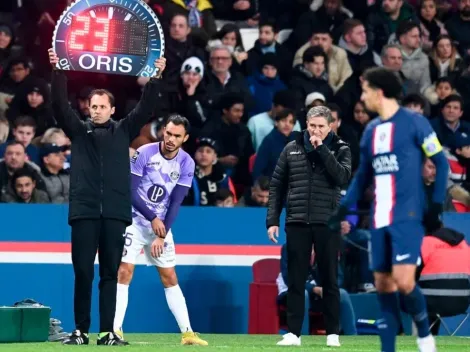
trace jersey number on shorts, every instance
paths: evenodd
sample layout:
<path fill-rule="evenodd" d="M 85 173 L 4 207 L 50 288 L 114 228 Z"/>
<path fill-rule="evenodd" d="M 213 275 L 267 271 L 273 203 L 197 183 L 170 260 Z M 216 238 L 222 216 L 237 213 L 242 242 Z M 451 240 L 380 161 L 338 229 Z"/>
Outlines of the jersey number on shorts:
<path fill-rule="evenodd" d="M 126 233 L 125 236 L 125 246 L 127 247 L 131 246 L 132 242 L 132 238 L 133 234 L 131 233 Z"/>

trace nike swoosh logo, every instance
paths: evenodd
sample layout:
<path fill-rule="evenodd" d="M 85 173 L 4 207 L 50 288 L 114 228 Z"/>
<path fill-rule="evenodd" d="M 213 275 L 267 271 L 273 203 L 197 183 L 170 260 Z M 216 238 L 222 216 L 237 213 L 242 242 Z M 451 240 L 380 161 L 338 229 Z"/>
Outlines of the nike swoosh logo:
<path fill-rule="evenodd" d="M 397 255 L 396 258 L 397 261 L 402 261 L 410 257 L 410 254 L 406 254 L 404 255 Z"/>

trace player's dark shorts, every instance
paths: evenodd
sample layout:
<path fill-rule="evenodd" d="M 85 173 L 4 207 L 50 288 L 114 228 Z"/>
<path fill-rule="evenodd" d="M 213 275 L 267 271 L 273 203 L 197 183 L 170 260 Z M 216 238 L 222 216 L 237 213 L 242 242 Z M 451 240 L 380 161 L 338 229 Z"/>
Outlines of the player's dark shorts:
<path fill-rule="evenodd" d="M 370 252 L 370 266 L 371 270 L 381 272 L 391 272 L 393 265 L 400 264 L 417 264 L 420 257 L 421 246 L 425 231 L 420 222 L 402 222 L 371 231 Z"/>

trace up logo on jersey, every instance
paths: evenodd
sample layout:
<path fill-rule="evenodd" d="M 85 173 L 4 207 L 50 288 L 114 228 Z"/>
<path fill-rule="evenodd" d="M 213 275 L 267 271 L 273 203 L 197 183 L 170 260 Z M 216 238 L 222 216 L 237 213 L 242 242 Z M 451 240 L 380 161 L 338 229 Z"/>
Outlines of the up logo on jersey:
<path fill-rule="evenodd" d="M 153 185 L 148 189 L 147 194 L 148 199 L 153 203 L 158 203 L 164 200 L 167 194 L 166 190 L 163 186 L 159 185 Z"/>
<path fill-rule="evenodd" d="M 382 155 L 378 156 L 373 159 L 373 167 L 375 171 L 375 174 L 391 173 L 399 171 L 399 166 L 397 158 L 398 157 L 394 154 L 390 154 L 388 155 Z"/>

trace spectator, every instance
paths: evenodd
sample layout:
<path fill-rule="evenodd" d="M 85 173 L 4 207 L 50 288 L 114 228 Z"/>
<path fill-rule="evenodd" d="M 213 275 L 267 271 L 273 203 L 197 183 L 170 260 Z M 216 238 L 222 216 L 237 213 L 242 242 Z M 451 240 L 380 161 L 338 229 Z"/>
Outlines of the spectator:
<path fill-rule="evenodd" d="M 251 110 L 253 103 L 253 99 L 247 85 L 244 77 L 239 73 L 230 71 L 232 64 L 232 59 L 231 50 L 225 46 L 216 46 L 211 48 L 210 55 L 210 68 L 205 75 L 205 81 L 207 90 L 207 94 L 209 98 L 209 106 L 214 110 L 217 116 L 220 110 L 217 108 L 220 98 L 226 93 L 232 92 L 240 94 L 243 98 L 243 103 L 246 110 Z"/>
<path fill-rule="evenodd" d="M 188 18 L 182 13 L 175 13 L 170 22 L 169 34 L 165 39 L 165 57 L 167 58 L 168 66 L 163 77 L 167 93 L 177 95 L 178 93 L 178 84 L 181 68 L 183 63 L 187 58 L 195 56 L 198 57 L 202 60 L 204 59 L 204 51 L 194 45 L 189 35 L 191 30 L 188 22 Z M 146 83 L 147 80 L 141 83 Z"/>
<path fill-rule="evenodd" d="M 305 11 L 300 17 L 292 33 L 291 45 L 294 50 L 297 50 L 309 40 L 317 28 L 328 28 L 335 42 L 338 42 L 340 35 L 341 37 L 342 26 L 346 19 L 352 17 L 352 13 L 342 6 L 342 0 L 326 0 L 320 1 L 312 1 L 309 8 L 309 11 Z M 311 44 L 315 46 L 319 44 Z"/>
<path fill-rule="evenodd" d="M 10 132 L 9 124 L 8 120 L 0 115 L 0 144 L 2 144 L 6 142 Z"/>
<path fill-rule="evenodd" d="M 250 157 L 254 152 L 253 146 L 251 140 L 251 135 L 249 130 L 241 121 L 245 109 L 243 97 L 236 93 L 228 93 L 222 97 L 219 104 L 222 113 L 221 117 L 210 120 L 204 127 L 200 136 L 209 137 L 216 141 L 218 148 L 218 160 L 225 169 L 227 174 L 231 177 L 236 185 L 247 186 L 251 184 L 251 176 L 248 171 L 248 162 Z"/>
<path fill-rule="evenodd" d="M 89 99 L 89 97 L 90 93 L 96 88 L 94 88 L 90 86 L 84 86 L 86 87 L 81 88 L 75 99 L 76 104 L 75 109 L 77 114 L 82 121 L 85 121 L 90 118 Z"/>
<path fill-rule="evenodd" d="M 303 106 L 306 98 L 310 93 L 317 92 L 322 94 L 328 102 L 333 96 L 333 90 L 328 83 L 329 72 L 327 68 L 328 67 L 328 58 L 321 46 L 314 46 L 308 48 L 303 54 L 303 64 L 296 66 L 289 85 L 296 95 L 297 108 Z"/>
<path fill-rule="evenodd" d="M 184 202 L 184 205 L 207 206 L 216 206 L 216 195 L 218 190 L 223 189 L 230 189 L 235 195 L 235 190 L 231 180 L 226 174 L 221 164 L 217 162 L 217 153 L 215 140 L 208 138 L 200 138 L 197 142 L 197 147 L 194 158 L 196 163 L 195 176 L 193 179 L 192 187 L 189 192 Z"/>
<path fill-rule="evenodd" d="M 296 120 L 293 110 L 286 109 L 275 115 L 275 127 L 263 140 L 257 152 L 252 175 L 254 181 L 258 180 L 260 176 L 266 176 L 271 177 L 278 160 L 279 156 L 286 145 L 288 143 L 295 139 L 296 135 L 293 131 Z"/>
<path fill-rule="evenodd" d="M 230 68 L 232 72 L 236 72 L 244 74 L 244 61 L 248 59 L 248 54 L 244 48 L 240 30 L 237 25 L 231 23 L 227 23 L 218 31 L 214 37 L 214 40 L 210 41 L 208 45 L 208 51 L 210 52 L 212 47 L 216 47 L 225 46 L 229 48 L 232 54 L 233 59 L 231 68 Z"/>
<path fill-rule="evenodd" d="M 452 81 L 449 77 L 442 77 L 437 79 L 432 87 L 426 91 L 425 95 L 431 104 L 431 110 L 430 117 L 435 117 L 439 116 L 442 108 L 442 103 L 446 98 L 452 94 L 457 94 L 456 90 L 454 89 L 454 85 Z"/>
<path fill-rule="evenodd" d="M 325 28 L 317 28 L 313 33 L 309 42 L 304 45 L 296 52 L 293 65 L 295 67 L 302 64 L 304 61 L 304 55 L 307 49 L 314 46 L 321 46 L 327 55 L 327 60 L 325 60 L 325 64 L 327 64 L 328 80 L 329 83 L 334 92 L 337 92 L 343 85 L 348 78 L 353 73 L 345 50 L 337 46 L 333 45 L 331 33 Z"/>
<path fill-rule="evenodd" d="M 64 168 L 64 164 L 66 160 L 65 153 L 69 148 L 66 146 L 59 146 L 55 144 L 46 144 L 41 147 L 42 166 L 41 164 L 41 175 L 44 182 L 49 199 L 51 203 L 68 203 L 69 199 L 70 179 L 69 173 Z"/>
<path fill-rule="evenodd" d="M 13 189 L 13 193 L 2 193 L 2 202 L 7 203 L 49 203 L 49 199 L 47 193 L 43 191 L 36 188 L 36 183 L 34 174 L 30 169 L 22 168 L 15 171 L 12 176 L 11 181 Z"/>
<path fill-rule="evenodd" d="M 290 63 L 292 59 L 291 53 L 277 42 L 277 38 L 279 31 L 277 24 L 272 20 L 265 20 L 259 23 L 259 39 L 257 39 L 253 48 L 248 51 L 248 57 L 245 63 L 247 72 L 250 75 L 257 73 L 262 64 L 264 55 L 268 53 L 273 53 L 277 58 L 277 67 L 280 78 L 285 82 L 288 82 L 292 69 Z"/>
<path fill-rule="evenodd" d="M 381 3 L 381 7 L 377 6 L 377 8 L 369 14 L 367 21 L 367 37 L 370 48 L 377 53 L 382 52 L 382 48 L 388 43 L 391 35 L 396 32 L 399 23 L 403 21 L 412 21 L 418 23 L 418 19 L 417 19 L 413 9 L 405 0 L 383 0 Z"/>
<path fill-rule="evenodd" d="M 388 45 L 384 46 L 382 51 L 381 56 L 383 67 L 387 68 L 392 71 L 402 80 L 403 84 L 403 94 L 405 95 L 413 93 L 420 93 L 420 87 L 419 83 L 413 81 L 413 80 L 406 78 L 403 72 L 403 57 L 402 52 L 400 46 L 393 44 Z"/>
<path fill-rule="evenodd" d="M 50 88 L 45 80 L 38 78 L 33 78 L 35 79 L 28 80 L 21 92 L 18 92 L 13 99 L 9 109 L 7 111 L 7 116 L 10 122 L 13 122 L 18 116 L 27 115 L 32 117 L 36 124 L 36 135 L 41 136 L 47 128 L 56 126 L 51 105 Z"/>
<path fill-rule="evenodd" d="M 36 125 L 34 119 L 29 116 L 20 116 L 15 119 L 13 131 L 12 131 L 15 141 L 21 143 L 24 147 L 26 152 L 27 160 L 31 161 L 38 165 L 39 165 L 40 161 L 39 152 L 36 146 L 31 144 L 36 132 Z M 4 156 L 7 145 L 7 143 L 0 144 L 0 157 Z"/>
<path fill-rule="evenodd" d="M 324 106 L 326 103 L 326 99 L 324 95 L 320 93 L 316 92 L 315 92 L 308 94 L 305 100 L 305 112 L 316 106 Z"/>
<path fill-rule="evenodd" d="M 332 117 L 332 122 L 330 125 L 331 130 L 344 141 L 349 145 L 351 152 L 351 156 L 352 162 L 351 166 L 353 172 L 358 167 L 360 154 L 359 141 L 356 131 L 347 123 L 343 123 L 342 113 L 341 109 L 336 103 L 330 103 L 326 105 L 330 110 Z"/>
<path fill-rule="evenodd" d="M 358 138 L 360 139 L 365 128 L 368 123 L 370 122 L 371 118 L 368 111 L 366 109 L 365 104 L 361 101 L 356 101 L 358 102 L 354 105 L 353 116 L 354 122 L 353 126 L 354 128 L 358 134 Z"/>
<path fill-rule="evenodd" d="M 407 79 L 411 80 L 418 86 L 421 93 L 423 93 L 431 84 L 429 64 L 429 60 L 427 55 L 421 50 L 419 25 L 416 23 L 407 21 L 403 21 L 398 26 L 396 32 L 396 36 L 401 48 L 402 56 L 402 62 L 403 60 L 401 71 Z"/>
<path fill-rule="evenodd" d="M 470 57 L 470 0 L 459 0 L 459 12 L 455 14 L 444 24 L 451 38 L 458 43 L 458 50 L 461 57 L 465 60 Z"/>
<path fill-rule="evenodd" d="M 434 185 L 436 174 L 436 168 L 434 164 L 430 158 L 426 158 L 423 164 L 423 170 L 422 174 L 424 183 L 425 190 L 426 200 L 430 205 L 432 201 L 432 196 L 434 189 Z M 444 203 L 444 211 L 451 212 L 455 211 L 454 205 L 452 204 L 452 200 L 449 196 Z"/>
<path fill-rule="evenodd" d="M 305 283 L 305 290 L 308 292 L 310 300 L 310 307 L 307 308 L 314 311 L 322 312 L 324 309 L 323 305 L 327 303 L 323 299 L 323 287 L 318 270 L 318 266 L 315 261 L 315 253 L 313 248 L 310 263 L 307 281 Z M 357 335 L 356 320 L 354 310 L 349 295 L 346 290 L 339 288 L 340 300 L 340 329 L 344 335 Z M 287 246 L 285 243 L 281 248 L 281 271 L 276 281 L 278 288 L 278 295 L 277 300 L 278 304 L 287 305 L 287 291 L 289 282 L 288 269 L 288 253 Z"/>
<path fill-rule="evenodd" d="M 266 176 L 260 176 L 254 183 L 252 187 L 247 189 L 242 197 L 238 200 L 237 206 L 244 207 L 266 207 L 268 203 L 269 197 L 269 189 L 270 177 Z"/>
<path fill-rule="evenodd" d="M 239 22 L 240 26 L 242 24 L 248 25 L 247 24 L 256 26 L 257 24 L 250 21 L 250 20 L 254 20 L 256 23 L 257 8 L 255 0 L 212 0 L 214 8 L 214 14 L 217 19 L 229 21 L 234 22 Z"/>
<path fill-rule="evenodd" d="M 470 135 L 467 132 L 455 133 L 453 147 L 446 150 L 446 154 L 449 164 L 450 168 L 450 172 L 449 177 L 450 185 L 460 185 L 466 181 L 470 175 Z"/>
<path fill-rule="evenodd" d="M 173 13 L 183 13 L 188 18 L 189 26 L 191 30 L 191 35 L 194 39 L 196 43 L 201 43 L 203 48 L 208 40 L 216 33 L 217 29 L 214 15 L 212 11 L 212 5 L 210 0 L 173 0 L 166 3 L 166 11 Z"/>
<path fill-rule="evenodd" d="M 216 201 L 216 206 L 219 207 L 231 208 L 234 207 L 235 202 L 234 201 L 234 197 L 235 199 L 234 193 L 228 189 L 223 189 L 218 190 L 215 195 Z"/>
<path fill-rule="evenodd" d="M 31 79 L 30 72 L 30 64 L 28 60 L 22 58 L 18 58 L 11 61 L 7 69 L 8 73 L 8 77 L 6 73 L 0 81 L 0 111 L 5 111 L 8 109 L 8 105 L 12 102 L 14 96 L 24 88 L 25 84 Z"/>
<path fill-rule="evenodd" d="M 449 77 L 454 83 L 461 74 L 465 68 L 465 64 L 460 56 L 454 43 L 449 35 L 440 35 L 434 42 L 430 56 L 430 67 L 431 81 L 435 82 L 438 78 Z"/>
<path fill-rule="evenodd" d="M 253 75 L 247 78 L 247 82 L 255 102 L 253 111 L 249 114 L 252 116 L 266 111 L 271 108 L 275 94 L 279 91 L 284 90 L 287 88 L 279 77 L 278 70 L 280 66 L 276 54 L 272 53 L 266 53 L 260 59 L 259 64 L 260 66 L 253 73 Z"/>
<path fill-rule="evenodd" d="M 438 20 L 437 15 L 437 0 L 422 0 L 419 6 L 419 12 L 418 16 L 420 21 L 420 31 L 422 43 L 422 48 L 424 52 L 429 53 L 433 47 L 437 40 L 441 35 L 446 35 L 447 31 L 444 26 L 442 22 Z"/>
<path fill-rule="evenodd" d="M 4 160 L 0 162 L 0 192 L 3 194 L 7 193 L 13 194 L 13 190 L 11 182 L 11 178 L 14 172 L 19 169 L 25 168 L 30 170 L 34 176 L 37 188 L 43 190 L 47 189 L 42 181 L 40 174 L 40 170 L 39 166 L 26 160 L 26 155 L 24 146 L 21 143 L 14 141 L 8 143 L 5 151 Z"/>
<path fill-rule="evenodd" d="M 346 51 L 349 63 L 353 72 L 357 71 L 361 68 L 367 68 L 375 66 L 374 55 L 367 43 L 367 39 L 365 27 L 361 21 L 354 19 L 348 19 L 344 22 L 342 38 L 341 36 L 338 46 Z"/>
<path fill-rule="evenodd" d="M 12 50 L 14 43 L 14 31 L 13 27 L 6 23 L 0 23 L 0 79 L 4 75 L 10 62 L 14 57 Z"/>
<path fill-rule="evenodd" d="M 419 94 L 410 94 L 406 96 L 405 96 L 402 102 L 402 106 L 403 106 L 422 115 L 425 115 L 424 111 L 426 106 L 426 100 Z"/>
<path fill-rule="evenodd" d="M 251 134 L 252 141 L 255 151 L 259 151 L 258 150 L 265 137 L 272 131 L 275 126 L 276 116 L 285 109 L 295 109 L 296 106 L 295 101 L 295 96 L 292 91 L 287 90 L 278 91 L 274 96 L 272 106 L 270 111 L 267 111 L 251 117 L 248 122 L 247 126 Z M 297 120 L 294 127 L 294 131 L 300 131 L 301 129 L 299 122 Z"/>
<path fill-rule="evenodd" d="M 455 148 L 455 141 L 456 135 L 464 133 L 470 136 L 470 125 L 468 122 L 460 120 L 463 114 L 463 101 L 460 96 L 453 94 L 445 99 L 442 104 L 441 116 L 432 120 L 431 124 L 439 139 L 442 145 L 450 149 Z"/>

